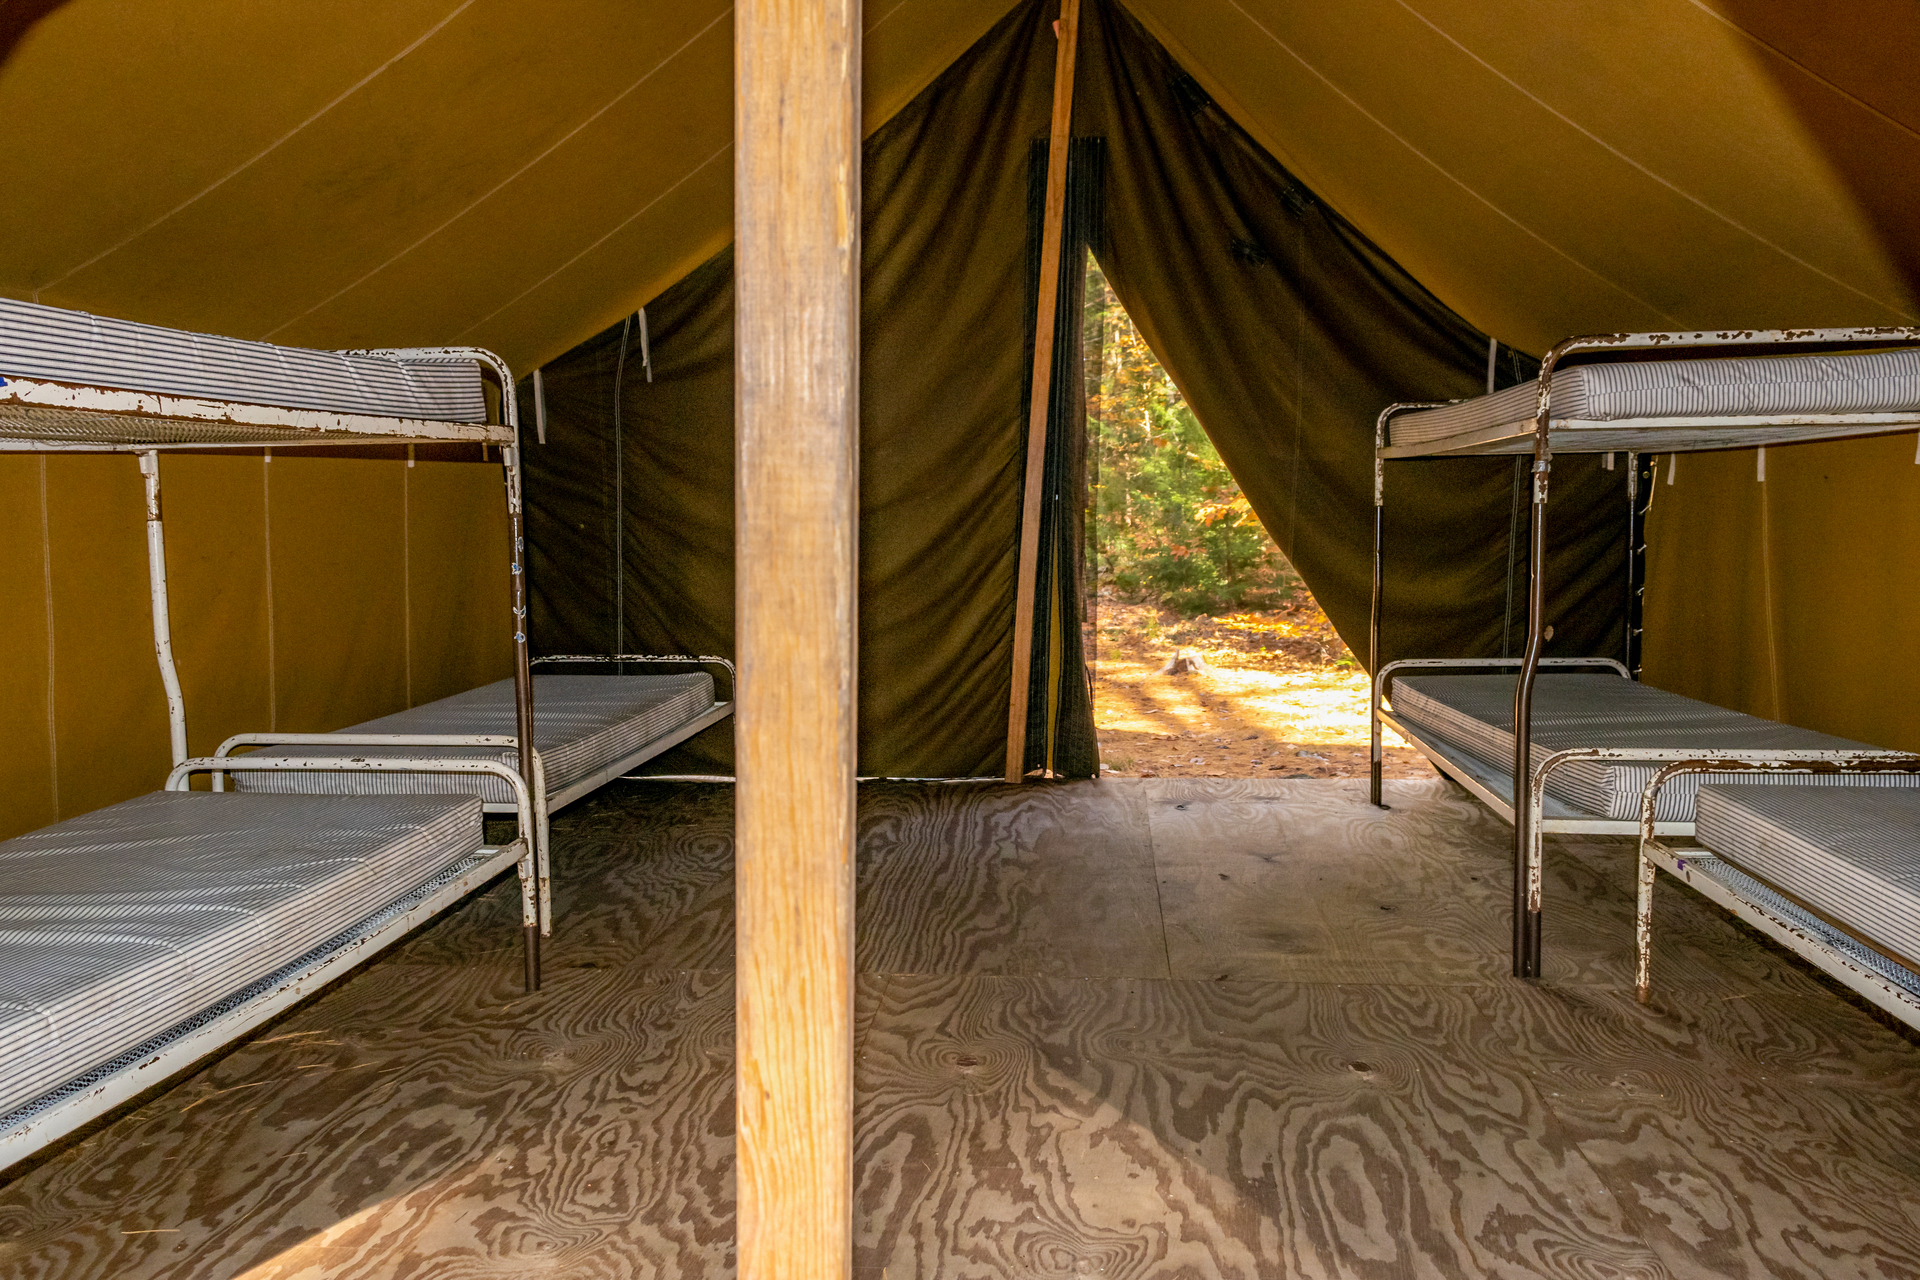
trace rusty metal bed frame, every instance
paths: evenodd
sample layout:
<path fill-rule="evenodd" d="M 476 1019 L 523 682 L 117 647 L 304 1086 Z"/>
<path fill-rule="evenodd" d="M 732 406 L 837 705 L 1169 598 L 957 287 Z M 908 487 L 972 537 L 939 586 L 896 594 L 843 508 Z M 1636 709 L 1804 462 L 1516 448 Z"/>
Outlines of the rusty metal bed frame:
<path fill-rule="evenodd" d="M 187 761 L 186 711 L 172 646 L 158 457 L 167 450 L 247 449 L 428 442 L 492 445 L 499 448 L 510 528 L 509 565 L 513 627 L 516 736 L 502 745 L 519 746 L 519 777 L 532 780 L 537 771 L 531 748 L 533 713 L 524 564 L 523 475 L 515 381 L 507 363 L 483 348 L 447 346 L 353 351 L 347 354 L 426 364 L 473 363 L 492 373 L 499 385 L 500 422 L 448 422 L 274 406 L 82 384 L 9 374 L 0 378 L 0 453 L 135 453 L 145 484 L 149 581 L 155 652 L 167 703 L 172 762 L 177 768 Z M 539 823 L 527 832 L 521 876 L 526 979 L 530 990 L 540 984 L 540 938 L 551 929 L 535 886 L 545 880 L 548 855 Z"/>
<path fill-rule="evenodd" d="M 1550 833 L 1639 834 L 1640 823 L 1580 813 L 1545 796 L 1546 779 L 1571 758 L 1653 761 L 1699 757 L 1700 751 L 1589 749 L 1558 752 L 1528 768 L 1534 683 L 1543 666 L 1608 667 L 1637 680 L 1644 567 L 1644 522 L 1653 474 L 1645 460 L 1657 454 L 1732 449 L 1904 431 L 1920 426 L 1920 411 L 1703 416 L 1584 421 L 1553 417 L 1552 372 L 1570 357 L 1590 352 L 1652 352 L 1693 348 L 1884 347 L 1920 343 L 1920 327 L 1619 333 L 1571 337 L 1554 346 L 1540 362 L 1532 421 L 1466 431 L 1443 439 L 1397 446 L 1390 443 L 1389 423 L 1397 415 L 1462 403 L 1458 400 L 1395 403 L 1382 410 L 1375 424 L 1373 575 L 1369 662 L 1371 672 L 1371 802 L 1382 809 L 1382 726 L 1392 727 L 1442 771 L 1478 797 L 1513 827 L 1513 895 L 1512 970 L 1516 978 L 1537 978 L 1541 971 L 1541 867 L 1544 836 Z M 1462 456 L 1528 456 L 1532 475 L 1525 649 L 1518 659 L 1410 659 L 1381 666 L 1380 638 L 1384 599 L 1385 464 L 1389 461 Z M 1627 610 L 1622 658 L 1545 659 L 1545 515 L 1554 453 L 1626 453 L 1628 506 Z M 1502 773 L 1410 728 L 1382 706 L 1394 671 L 1410 668 L 1518 669 L 1513 720 L 1515 747 L 1511 771 Z M 1692 834 L 1692 823 L 1659 823 L 1652 836 Z"/>
<path fill-rule="evenodd" d="M 1744 867 L 1734 867 L 1704 847 L 1662 838 L 1652 821 L 1660 790 L 1673 779 L 1684 774 L 1753 770 L 1786 775 L 1920 773 L 1920 755 L 1882 752 L 1744 751 L 1705 757 L 1692 753 L 1665 766 L 1643 791 L 1636 873 L 1636 998 L 1643 1004 L 1650 999 L 1653 893 L 1657 871 L 1664 870 L 1795 954 L 1801 956 L 1880 1009 L 1920 1030 L 1920 978 L 1910 958 L 1896 955 L 1846 921 L 1818 911 Z"/>
<path fill-rule="evenodd" d="M 510 867 L 521 881 L 527 984 L 539 984 L 539 941 L 546 918 L 534 886 L 546 878 L 546 834 L 527 779 L 538 776 L 538 760 L 531 757 L 532 695 L 526 629 L 522 469 L 514 379 L 503 359 L 481 348 L 437 347 L 350 352 L 420 364 L 475 363 L 499 381 L 498 422 L 452 422 L 283 407 L 91 385 L 6 373 L 0 377 L 0 453 L 132 453 L 143 478 L 154 650 L 167 705 L 172 769 L 164 789 L 185 791 L 191 774 L 229 770 L 360 771 L 494 774 L 512 793 L 519 834 L 502 845 L 483 845 L 322 951 L 293 959 L 279 972 L 150 1044 L 137 1046 L 137 1071 L 104 1063 L 0 1137 L 0 1164 L 11 1164 L 127 1100 L 160 1079 L 270 1019 Z M 517 769 L 492 761 L 425 756 L 379 759 L 192 759 L 188 756 L 185 703 L 172 646 L 159 454 L 171 450 L 265 449 L 445 441 L 499 447 L 511 535 L 510 571 L 517 734 L 498 743 L 520 749 Z"/>
<path fill-rule="evenodd" d="M 532 884 L 523 887 L 523 915 L 538 922 L 538 937 L 551 936 L 551 861 L 548 855 L 551 814 L 616 779 L 628 777 L 640 765 L 733 714 L 733 690 L 738 680 L 733 662 L 721 656 L 620 654 L 616 655 L 551 655 L 531 659 L 531 666 L 574 664 L 636 664 L 716 666 L 728 672 L 728 695 L 631 752 L 557 790 L 549 791 L 545 762 L 538 748 L 532 752 L 531 794 L 536 846 L 540 851 Z M 517 747 L 517 737 L 482 734 L 422 734 L 364 733 L 345 730 L 322 733 L 251 732 L 232 735 L 215 749 L 214 760 L 246 759 L 233 754 L 239 749 L 266 746 L 365 746 L 381 751 L 401 747 Z M 514 804 L 485 801 L 482 806 L 487 813 L 513 813 Z M 536 950 L 528 975 L 529 989 L 537 989 L 540 980 Z M 213 771 L 213 790 L 224 790 L 224 771 Z"/>
<path fill-rule="evenodd" d="M 215 1051 L 258 1028 L 358 966 L 511 867 L 518 867 L 524 884 L 534 857 L 535 807 L 532 792 L 518 771 L 494 760 L 421 757 L 366 759 L 277 757 L 234 760 L 205 757 L 180 760 L 170 772 L 163 790 L 186 791 L 191 775 L 219 770 L 438 773 L 486 774 L 502 779 L 512 792 L 519 826 L 515 838 L 500 845 L 482 844 L 420 885 L 401 885 L 394 900 L 319 947 L 292 957 L 273 971 L 146 1041 L 134 1045 L 6 1117 L 0 1124 L 0 1171 L 78 1130 Z"/>

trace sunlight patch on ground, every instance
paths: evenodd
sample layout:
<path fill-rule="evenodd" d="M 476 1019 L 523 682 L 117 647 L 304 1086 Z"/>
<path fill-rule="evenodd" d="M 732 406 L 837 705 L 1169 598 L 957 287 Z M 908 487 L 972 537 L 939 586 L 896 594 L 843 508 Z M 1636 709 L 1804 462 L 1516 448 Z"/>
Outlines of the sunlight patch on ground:
<path fill-rule="evenodd" d="M 1102 653 L 1096 672 L 1096 718 L 1104 761 L 1110 773 L 1150 776 L 1365 776 L 1368 770 L 1370 683 L 1312 603 L 1284 612 L 1181 621 L 1144 606 L 1101 602 Z M 1428 777 L 1432 771 L 1396 734 L 1385 732 L 1386 777 Z M 1196 653 L 1207 664 L 1204 671 L 1162 675 L 1159 671 L 1176 652 Z"/>

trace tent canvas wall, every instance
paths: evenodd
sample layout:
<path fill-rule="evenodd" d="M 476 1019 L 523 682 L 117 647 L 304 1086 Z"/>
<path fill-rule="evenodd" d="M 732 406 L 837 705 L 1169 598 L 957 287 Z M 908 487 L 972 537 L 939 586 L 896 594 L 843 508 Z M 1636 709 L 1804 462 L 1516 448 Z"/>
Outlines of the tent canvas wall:
<path fill-rule="evenodd" d="M 507 536 L 499 466 L 436 458 L 264 456 L 256 450 L 247 456 L 171 455 L 161 459 L 174 644 L 187 704 L 190 750 L 203 755 L 232 733 L 322 731 L 446 696 L 499 677 L 510 669 L 507 577 L 501 569 Z M 8 675 L 0 684 L 0 731 L 8 741 L 0 837 L 27 831 L 154 789 L 170 765 L 166 707 L 152 648 L 142 482 L 133 456 L 0 456 L 0 496 L 9 536 L 0 548 L 0 578 L 11 622 L 1 646 Z"/>
<path fill-rule="evenodd" d="M 1048 6 L 1021 5 L 867 142 L 864 159 L 861 768 L 870 774 L 967 776 L 998 773 L 1003 754 L 1028 359 L 1029 143 L 1046 131 L 1053 46 Z M 1095 253 L 1273 533 L 1355 648 L 1365 647 L 1373 416 L 1389 400 L 1475 393 L 1484 381 L 1488 339 L 1452 313 L 1263 152 L 1122 8 L 1096 3 L 1083 8 L 1074 131 L 1103 145 Z M 531 454 L 536 646 L 559 653 L 611 647 L 622 634 L 636 651 L 731 650 L 732 266 L 724 253 L 648 306 L 649 370 L 639 367 L 637 330 L 623 321 L 547 367 L 549 442 Z M 1393 477 L 1394 616 L 1388 654 L 1500 651 L 1514 479 L 1507 459 L 1440 462 L 1407 481 Z M 1582 459 L 1564 470 L 1553 527 L 1562 652 L 1619 649 L 1625 474 Z M 730 770 L 724 740 L 658 762 L 661 772 Z M 1043 619 L 1036 654 L 1077 652 L 1077 632 L 1049 647 Z M 614 547 L 614 510 L 624 514 L 626 547 Z M 1093 773 L 1090 752 L 1062 772 Z M 1090 723 L 1090 710 L 1084 698 L 1064 708 Z"/>
<path fill-rule="evenodd" d="M 11 296 L 274 341 L 345 346 L 465 340 L 499 348 L 520 369 L 554 359 L 666 290 L 689 288 L 730 238 L 730 22 L 725 4 L 527 6 L 481 0 L 342 6 L 148 5 L 75 0 L 10 8 L 0 23 L 0 117 L 32 177 L 0 188 L 0 289 Z M 1891 0 L 1813 17 L 1785 0 L 1674 0 L 1629 11 L 1585 3 L 1554 11 L 1453 0 L 1358 0 L 1338 6 L 1135 0 L 1102 11 L 1154 35 L 1210 106 L 1086 98 L 1077 130 L 1191 163 L 1235 127 L 1258 145 L 1224 167 L 1188 171 L 1189 193 L 1259 192 L 1265 165 L 1314 195 L 1308 218 L 1323 241 L 1373 246 L 1433 296 L 1389 290 L 1447 332 L 1425 364 L 1389 357 L 1421 394 L 1473 391 L 1472 328 L 1536 352 L 1568 332 L 1615 328 L 1888 322 L 1913 317 L 1920 99 L 1907 58 L 1919 18 Z M 1895 746 L 1920 744 L 1920 703 L 1839 692 L 1884 686 L 1914 592 L 1912 557 L 1898 536 L 1910 481 L 1891 441 L 1776 450 L 1764 504 L 1732 488 L 1752 460 L 1687 460 L 1654 511 L 1648 674 L 1683 691 L 1721 697 Z M 1133 195 L 1154 217 L 1152 171 L 1109 155 L 1109 255 L 1116 284 L 1284 541 L 1291 491 L 1260 469 L 1288 456 L 1236 422 L 1252 360 L 1229 363 L 1206 325 L 1262 296 L 1229 288 L 1173 306 L 1182 237 L 1128 250 L 1117 206 Z M 44 694 L 46 627 L 11 628 L 1 657 L 24 676 L 9 696 L 9 794 L 46 795 L 54 749 L 46 708 L 71 704 L 70 725 L 107 715 L 116 731 L 68 747 L 61 766 L 134 785 L 146 668 L 140 619 L 78 616 L 64 631 L 120 646 L 97 663 L 57 656 Z M 15 529 L 3 572 L 30 602 L 47 584 L 125 576 L 135 548 L 92 537 L 120 518 L 111 484 L 74 459 L 52 460 L 43 503 L 33 463 L 8 475 Z M 907 0 L 866 14 L 866 128 L 879 131 L 1012 8 Z M 317 659 L 276 672 L 275 696 L 311 700 L 317 718 L 343 724 L 377 709 L 326 674 L 349 670 L 353 637 L 393 636 L 391 591 L 358 583 L 331 593 L 328 626 L 301 628 Z M 1480 522 L 1498 478 L 1467 486 L 1400 544 L 1426 547 Z M 1493 576 L 1433 549 L 1433 589 L 1475 619 Z M 389 463 L 329 472 L 395 534 Z M 1352 516 L 1341 463 L 1300 510 L 1315 531 Z M 1344 569 L 1303 542 L 1293 550 L 1339 617 Z M 1720 549 L 1759 547 L 1762 589 L 1734 597 Z M 470 533 L 449 513 L 418 533 L 451 544 Z M 1134 111 L 1165 117 L 1146 137 L 1110 122 Z M 981 559 L 973 601 L 990 614 L 993 574 Z M 1576 544 L 1587 532 L 1572 503 L 1555 518 Z M 244 507 L 249 482 L 234 478 L 221 505 Z M 1273 215 L 1271 184 L 1243 212 Z M 77 530 L 64 569 L 58 530 Z M 376 701 L 405 695 L 384 675 Z"/>

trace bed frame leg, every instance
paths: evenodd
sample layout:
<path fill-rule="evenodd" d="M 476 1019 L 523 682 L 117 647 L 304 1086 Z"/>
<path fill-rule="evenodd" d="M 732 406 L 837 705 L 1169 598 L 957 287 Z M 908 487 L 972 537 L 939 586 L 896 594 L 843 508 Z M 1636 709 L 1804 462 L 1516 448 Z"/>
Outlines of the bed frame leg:
<path fill-rule="evenodd" d="M 525 988 L 528 993 L 537 992 L 541 986 L 541 914 L 538 909 L 537 892 L 538 857 L 536 852 L 529 847 L 520 861 L 518 870 L 523 930 L 523 953 Z M 523 840 L 531 840 L 531 833 L 522 836 Z"/>
<path fill-rule="evenodd" d="M 1650 997 L 1650 974 L 1653 892 L 1657 867 L 1642 849 L 1638 854 L 1636 909 L 1636 1000 L 1645 1005 Z"/>
<path fill-rule="evenodd" d="M 1539 979 L 1542 971 L 1542 926 L 1534 880 L 1544 855 L 1535 821 L 1531 780 L 1532 756 L 1530 734 L 1534 686 L 1548 629 L 1545 624 L 1545 519 L 1549 474 L 1547 383 L 1551 362 L 1543 363 L 1537 419 L 1531 514 L 1528 605 L 1528 639 L 1516 685 L 1512 722 L 1515 744 L 1514 762 L 1513 927 L 1513 976 L 1522 979 Z"/>
<path fill-rule="evenodd" d="M 1376 454 L 1374 468 L 1374 507 L 1371 597 L 1368 658 L 1370 683 L 1370 804 L 1379 809 L 1390 809 L 1383 802 L 1382 774 L 1383 770 L 1382 730 L 1380 721 L 1382 690 L 1379 678 L 1382 659 L 1381 640 L 1384 570 L 1383 557 L 1384 462 L 1379 456 L 1379 449 L 1384 446 L 1386 414 L 1384 412 L 1376 426 Z"/>

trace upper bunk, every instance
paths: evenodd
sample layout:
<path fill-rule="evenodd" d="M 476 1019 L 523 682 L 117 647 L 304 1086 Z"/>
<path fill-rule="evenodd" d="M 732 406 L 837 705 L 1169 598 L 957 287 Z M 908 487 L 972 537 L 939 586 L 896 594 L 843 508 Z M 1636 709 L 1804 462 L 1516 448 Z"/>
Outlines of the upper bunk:
<path fill-rule="evenodd" d="M 492 416 L 483 371 L 493 372 L 505 401 L 512 397 L 512 376 L 500 358 L 474 347 L 330 352 L 194 333 L 0 298 L 0 452 L 129 452 L 182 447 L 265 447 L 438 441 L 512 446 L 511 406 Z"/>
<path fill-rule="evenodd" d="M 1920 341 L 1920 328 L 1879 328 L 1594 335 L 1563 341 L 1542 361 L 1547 388 L 1548 448 L 1551 453 L 1689 452 L 1909 431 L 1920 426 L 1920 348 L 1895 345 Z M 1446 404 L 1393 405 L 1381 415 L 1376 454 L 1382 458 L 1533 454 L 1541 410 L 1541 382 L 1537 378 L 1494 393 Z M 1718 346 L 1789 349 L 1814 345 L 1883 347 L 1879 350 L 1670 359 L 1668 350 Z M 1606 362 L 1555 368 L 1565 357 L 1588 352 L 1620 353 Z"/>

